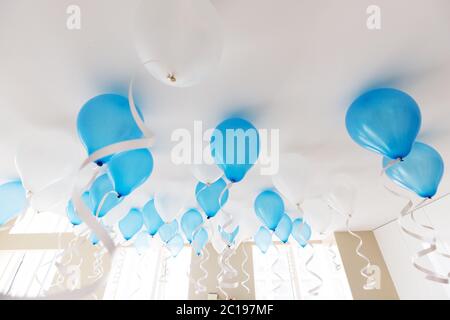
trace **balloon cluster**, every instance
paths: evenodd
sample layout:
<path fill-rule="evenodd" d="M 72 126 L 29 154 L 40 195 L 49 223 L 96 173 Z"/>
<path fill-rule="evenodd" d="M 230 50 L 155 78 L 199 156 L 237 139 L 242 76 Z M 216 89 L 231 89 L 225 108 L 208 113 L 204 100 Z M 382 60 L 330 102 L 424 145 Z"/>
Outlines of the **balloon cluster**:
<path fill-rule="evenodd" d="M 440 274 L 424 265 L 419 264 L 418 259 L 434 252 L 449 259 L 448 254 L 441 252 L 438 248 L 433 226 L 422 224 L 418 224 L 414 216 L 415 211 L 428 205 L 435 200 L 431 200 L 436 194 L 444 172 L 444 165 L 442 157 L 434 148 L 424 143 L 416 141 L 421 125 L 421 114 L 418 106 L 414 99 L 404 92 L 395 89 L 383 88 L 370 91 L 357 98 L 347 111 L 346 124 L 348 132 L 353 140 L 360 145 L 383 156 L 382 165 L 384 174 L 401 187 L 423 199 L 416 206 L 411 199 L 401 211 L 398 219 L 401 229 L 408 235 L 422 242 L 423 248 L 412 258 L 412 264 L 416 269 L 425 274 L 426 279 L 445 284 L 449 283 L 449 274 Z M 418 229 L 432 235 L 425 235 L 406 226 L 402 220 L 409 216 Z M 400 194 L 388 188 L 395 196 Z M 362 240 L 360 239 L 360 248 Z"/>
<path fill-rule="evenodd" d="M 346 117 L 346 126 L 349 134 L 353 140 L 361 146 L 383 156 L 382 164 L 385 172 L 389 178 L 402 187 L 413 192 L 423 198 L 432 198 L 436 193 L 444 171 L 444 163 L 438 152 L 429 145 L 415 141 L 421 126 L 421 115 L 419 107 L 412 97 L 401 91 L 389 88 L 383 88 L 370 91 L 357 98 L 348 109 Z"/>

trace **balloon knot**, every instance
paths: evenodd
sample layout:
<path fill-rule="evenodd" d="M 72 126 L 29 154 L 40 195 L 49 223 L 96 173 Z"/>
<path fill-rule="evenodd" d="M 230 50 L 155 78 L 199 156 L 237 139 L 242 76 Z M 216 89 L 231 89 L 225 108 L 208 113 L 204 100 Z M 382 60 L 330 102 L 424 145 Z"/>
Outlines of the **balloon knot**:
<path fill-rule="evenodd" d="M 176 74 L 170 73 L 167 75 L 167 79 L 172 82 L 175 83 L 177 80 L 176 76 L 174 75 Z"/>

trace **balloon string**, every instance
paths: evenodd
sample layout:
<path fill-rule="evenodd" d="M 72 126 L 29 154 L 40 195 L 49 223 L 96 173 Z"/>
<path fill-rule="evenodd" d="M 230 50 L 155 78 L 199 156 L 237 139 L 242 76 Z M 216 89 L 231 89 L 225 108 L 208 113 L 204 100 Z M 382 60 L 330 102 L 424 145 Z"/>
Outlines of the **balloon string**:
<path fill-rule="evenodd" d="M 272 290 L 273 295 L 275 296 L 275 294 L 281 287 L 284 280 L 282 276 L 278 273 L 277 269 L 277 265 L 279 265 L 280 261 L 280 253 L 279 249 L 277 245 L 274 245 L 275 248 L 277 253 L 275 261 L 272 263 L 271 268 L 271 269 L 273 273 L 278 279 L 278 282 L 277 280 L 274 281 L 275 285 Z M 277 282 L 279 283 L 277 284 L 276 284 Z"/>
<path fill-rule="evenodd" d="M 219 264 L 221 268 L 220 272 L 217 276 L 218 284 L 218 288 L 228 301 L 229 299 L 229 294 L 223 288 L 231 289 L 239 287 L 239 282 L 227 282 L 237 276 L 237 272 L 230 263 L 229 259 L 235 254 L 235 250 L 234 250 L 229 247 L 227 247 L 221 254 L 219 257 Z"/>
<path fill-rule="evenodd" d="M 145 254 L 144 254 L 140 256 L 137 269 L 136 275 L 138 280 L 138 284 L 137 287 L 130 296 L 130 300 L 131 299 L 140 291 L 141 291 L 143 283 L 143 278 L 142 274 L 143 274 L 142 266 L 145 256 Z M 144 265 L 145 267 L 145 264 Z"/>
<path fill-rule="evenodd" d="M 366 279 L 366 282 L 363 287 L 364 290 L 370 290 L 375 289 L 376 283 L 374 278 L 373 280 L 370 273 L 369 275 L 369 271 L 371 267 L 371 263 L 368 257 L 364 255 L 361 251 L 361 249 L 363 245 L 363 241 L 361 237 L 357 234 L 352 231 L 350 227 L 350 220 L 352 216 L 351 215 L 347 215 L 346 222 L 346 228 L 348 233 L 358 240 L 358 244 L 355 250 L 355 253 L 366 262 L 366 265 L 360 270 L 360 274 Z"/>
<path fill-rule="evenodd" d="M 196 285 L 197 283 L 197 289 L 195 293 L 198 294 L 207 290 L 207 288 L 202 282 L 207 280 L 209 274 L 207 269 L 205 268 L 204 264 L 209 260 L 210 256 L 208 249 L 205 247 L 202 253 L 202 258 L 199 265 L 200 268 L 203 273 L 203 276 L 198 279 Z"/>
<path fill-rule="evenodd" d="M 245 243 L 242 243 L 244 258 L 242 263 L 241 266 L 242 273 L 245 275 L 245 279 L 241 282 L 241 286 L 245 288 L 248 294 L 250 294 L 250 288 L 245 284 L 248 283 L 250 279 L 250 275 L 249 274 L 246 270 L 245 266 L 247 263 L 249 259 L 248 256 Z"/>
<path fill-rule="evenodd" d="M 317 279 L 319 282 L 316 286 L 308 290 L 308 292 L 310 295 L 317 296 L 323 284 L 323 279 L 316 273 L 310 268 L 310 264 L 313 260 L 315 256 L 315 249 L 313 245 L 309 244 L 309 245 L 311 248 L 312 249 L 310 257 L 308 259 L 305 264 L 305 269 L 306 267 L 307 272 Z"/>
<path fill-rule="evenodd" d="M 222 213 L 223 212 L 228 218 L 222 227 L 223 230 L 227 232 L 227 228 L 232 224 L 233 220 L 233 216 L 228 212 L 222 208 L 223 200 L 223 198 L 226 192 L 230 190 L 233 185 L 233 183 L 231 182 L 226 185 L 226 187 L 222 191 L 219 197 L 219 207 Z M 224 240 L 226 242 L 224 238 L 222 236 L 222 240 Z M 229 246 L 230 244 L 228 243 L 225 243 Z"/>
<path fill-rule="evenodd" d="M 93 263 L 93 268 L 94 274 L 87 277 L 93 279 L 95 281 L 99 279 L 103 276 L 104 272 L 103 265 L 103 258 L 106 252 L 103 250 L 101 250 L 95 253 L 95 259 Z"/>
<path fill-rule="evenodd" d="M 222 284 L 223 278 L 222 276 L 224 272 L 224 268 L 223 259 L 224 251 L 222 251 L 218 258 L 218 263 L 220 268 L 220 272 L 217 275 L 217 283 L 218 283 L 217 287 L 218 289 L 222 294 L 225 298 L 225 300 L 229 300 L 229 296 L 227 292 L 222 288 Z"/>
<path fill-rule="evenodd" d="M 413 256 L 412 261 L 414 267 L 426 275 L 425 278 L 428 280 L 444 284 L 448 284 L 449 282 L 450 273 L 447 275 L 442 275 L 422 265 L 418 262 L 421 258 L 429 255 L 437 251 L 436 238 L 434 233 L 432 237 L 427 237 L 420 234 L 412 231 L 404 225 L 404 220 L 408 215 L 412 216 L 419 206 L 424 204 L 428 199 L 424 199 L 420 204 L 414 207 L 412 201 L 409 201 L 401 212 L 401 215 L 399 219 L 399 223 L 401 228 L 405 233 L 414 238 L 428 245 L 428 247 L 424 249 L 420 250 Z M 414 218 L 411 219 L 415 222 Z"/>
<path fill-rule="evenodd" d="M 112 284 L 115 289 L 115 293 L 114 298 L 116 297 L 117 289 L 117 288 L 119 284 L 122 272 L 123 267 L 125 263 L 126 257 L 126 252 L 124 248 L 120 248 L 119 252 L 119 256 L 117 261 L 117 265 L 115 265 L 115 272 L 113 275 L 112 280 Z"/>
<path fill-rule="evenodd" d="M 332 247 L 334 245 L 330 242 L 328 246 L 328 251 L 331 257 L 332 262 L 336 271 L 338 271 L 340 270 L 342 266 L 337 262 L 337 256 L 336 252 L 335 252 Z"/>
<path fill-rule="evenodd" d="M 130 109 L 133 119 L 145 138 L 150 139 L 152 142 L 152 146 L 154 143 L 154 134 L 150 131 L 141 118 L 135 104 L 133 93 L 133 89 L 137 71 L 136 71 L 132 77 L 129 84 L 128 94 L 128 98 L 130 107 Z M 156 62 L 159 60 L 150 60 L 143 63 L 144 66 L 150 63 Z"/>
<path fill-rule="evenodd" d="M 424 242 L 422 243 L 429 246 L 415 253 L 412 258 L 412 264 L 416 269 L 425 274 L 426 279 L 437 283 L 448 284 L 450 276 L 450 271 L 447 275 L 443 275 L 426 267 L 419 263 L 419 259 L 435 253 L 446 258 L 450 258 L 450 255 L 439 251 L 437 247 L 437 240 L 435 230 L 432 226 L 418 223 L 415 217 L 415 212 L 420 209 L 423 209 L 435 202 L 449 195 L 450 193 L 445 194 L 437 198 L 433 199 L 425 198 L 416 205 L 414 205 L 412 200 L 396 191 L 384 184 L 385 189 L 394 195 L 402 198 L 407 199 L 407 203 L 400 213 L 398 220 L 401 230 L 406 234 L 418 240 Z M 427 230 L 433 234 L 429 237 L 425 236 L 410 229 L 405 225 L 405 218 L 409 216 L 414 224 Z M 388 167 L 384 167 L 381 176 L 384 176 Z"/>
<path fill-rule="evenodd" d="M 305 263 L 305 268 L 308 273 L 318 280 L 319 280 L 319 284 L 308 291 L 309 294 L 315 296 L 319 294 L 320 289 L 323 285 L 323 281 L 321 277 L 310 268 L 309 265 L 311 263 L 315 256 L 315 249 L 307 239 L 305 239 L 301 231 L 304 226 L 306 225 L 306 221 L 303 219 L 302 223 L 300 225 L 300 232 L 299 232 L 301 240 L 307 245 L 308 245 L 312 248 L 312 252 L 311 255 Z"/>

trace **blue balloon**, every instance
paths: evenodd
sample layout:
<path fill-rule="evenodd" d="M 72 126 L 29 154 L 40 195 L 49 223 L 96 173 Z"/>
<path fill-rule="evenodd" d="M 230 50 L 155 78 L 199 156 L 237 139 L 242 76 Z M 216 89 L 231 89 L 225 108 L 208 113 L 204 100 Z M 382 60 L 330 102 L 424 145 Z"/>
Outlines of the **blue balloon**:
<path fill-rule="evenodd" d="M 409 153 L 421 127 L 421 115 L 419 107 L 412 97 L 405 93 L 395 89 L 383 88 L 370 91 L 357 98 L 350 107 L 347 112 L 346 119 L 346 126 L 349 134 L 356 143 L 365 148 L 392 159 L 405 158 Z"/>
<path fill-rule="evenodd" d="M 304 223 L 303 219 L 299 218 L 298 218 L 293 221 L 292 230 L 292 235 L 294 239 L 298 242 L 300 246 L 305 247 L 311 237 L 312 233 L 310 226 L 308 224 Z"/>
<path fill-rule="evenodd" d="M 291 234 L 292 230 L 292 222 L 290 218 L 286 213 L 282 217 L 275 230 L 275 234 L 283 243 L 287 243 Z"/>
<path fill-rule="evenodd" d="M 205 213 L 208 218 L 214 217 L 223 205 L 227 202 L 229 193 L 228 190 L 223 193 L 222 199 L 219 199 L 225 189 L 227 185 L 223 179 L 220 179 L 208 186 L 202 182 L 198 183 L 195 191 L 197 201 Z"/>
<path fill-rule="evenodd" d="M 261 226 L 257 232 L 254 237 L 254 241 L 256 245 L 261 251 L 261 252 L 265 254 L 268 250 L 272 244 L 272 236 L 270 232 L 267 228 Z"/>
<path fill-rule="evenodd" d="M 154 200 L 152 199 L 143 207 L 142 211 L 144 222 L 145 225 L 150 236 L 152 236 L 152 237 L 156 235 L 159 229 L 164 223 L 164 222 L 161 218 L 156 210 L 154 203 Z"/>
<path fill-rule="evenodd" d="M 68 217 L 72 225 L 76 226 L 82 224 L 83 221 L 80 219 L 75 210 L 72 200 L 70 200 L 67 206 L 66 211 Z M 90 197 L 89 192 L 85 191 L 82 195 L 82 199 L 85 205 L 93 212 L 93 206 L 90 200 Z"/>
<path fill-rule="evenodd" d="M 128 214 L 119 221 L 119 229 L 125 240 L 129 240 L 136 234 L 140 231 L 142 227 L 144 222 L 142 212 L 138 209 L 134 208 L 130 210 Z"/>
<path fill-rule="evenodd" d="M 256 128 L 249 122 L 240 118 L 231 118 L 220 123 L 214 131 L 211 138 L 211 153 L 216 163 L 224 172 L 227 179 L 233 183 L 241 181 L 247 173 L 256 162 L 259 156 L 260 146 L 259 134 Z"/>
<path fill-rule="evenodd" d="M 94 246 L 98 244 L 99 242 L 99 238 L 95 235 L 97 234 L 91 233 L 89 238 L 91 242 Z"/>
<path fill-rule="evenodd" d="M 403 161 L 393 164 L 386 170 L 386 174 L 397 184 L 415 193 L 423 198 L 431 198 L 436 194 L 444 172 L 444 163 L 442 158 L 438 152 L 430 146 L 420 142 L 416 142 L 408 156 Z M 385 158 L 383 160 L 383 167 L 387 167 L 392 160 Z"/>
<path fill-rule="evenodd" d="M 176 257 L 180 252 L 183 249 L 184 245 L 183 239 L 181 235 L 180 234 L 176 234 L 167 244 L 167 247 L 171 253 L 173 257 Z"/>
<path fill-rule="evenodd" d="M 77 124 L 78 134 L 86 149 L 89 155 L 102 148 L 115 143 L 141 138 L 143 134 L 135 122 L 130 109 L 129 103 L 127 98 L 116 94 L 103 94 L 95 97 L 88 101 L 81 109 L 78 115 Z M 97 164 L 101 165 L 109 161 L 110 157 L 107 157 L 98 161 Z M 138 108 L 139 115 L 142 119 L 142 116 Z"/>
<path fill-rule="evenodd" d="M 197 255 L 200 256 L 202 252 L 202 251 L 206 245 L 208 240 L 208 233 L 206 229 L 202 227 L 199 231 L 195 233 L 192 244 L 192 246 Z"/>
<path fill-rule="evenodd" d="M 240 227 L 238 225 L 232 232 L 228 232 L 220 226 L 219 225 L 219 229 L 221 236 L 221 237 L 227 245 L 227 246 L 231 247 L 235 242 L 235 238 L 236 238 L 239 232 Z"/>
<path fill-rule="evenodd" d="M 104 216 L 113 208 L 119 204 L 123 199 L 123 197 L 118 197 L 110 180 L 107 174 L 103 174 L 94 181 L 91 187 L 89 192 L 91 201 L 93 205 L 93 209 L 94 215 L 98 212 L 98 217 L 102 218 Z M 104 198 L 103 204 L 100 209 L 99 206 Z"/>
<path fill-rule="evenodd" d="M 274 232 L 284 214 L 284 203 L 282 199 L 275 191 L 268 190 L 259 194 L 255 200 L 254 207 L 256 214 L 266 227 Z"/>
<path fill-rule="evenodd" d="M 110 160 L 108 164 L 108 174 L 114 186 L 115 191 L 121 196 L 127 196 L 146 181 L 152 173 L 153 167 L 153 157 L 148 149 L 139 149 L 115 154 Z"/>
<path fill-rule="evenodd" d="M 22 181 L 13 181 L 4 184 L 0 186 L 0 226 L 6 223 L 17 216 L 26 209 L 27 201 L 26 196 L 26 192 L 21 182 Z"/>
<path fill-rule="evenodd" d="M 194 209 L 191 209 L 184 213 L 182 217 L 180 224 L 184 234 L 188 242 L 191 243 L 193 239 L 194 233 L 194 232 L 198 231 L 197 229 L 202 225 L 203 221 L 202 215 L 201 214 L 198 210 Z"/>
<path fill-rule="evenodd" d="M 158 231 L 159 235 L 161 239 L 164 243 L 168 243 L 178 232 L 179 226 L 178 227 L 178 222 L 175 220 L 170 223 L 167 223 L 161 226 Z"/>

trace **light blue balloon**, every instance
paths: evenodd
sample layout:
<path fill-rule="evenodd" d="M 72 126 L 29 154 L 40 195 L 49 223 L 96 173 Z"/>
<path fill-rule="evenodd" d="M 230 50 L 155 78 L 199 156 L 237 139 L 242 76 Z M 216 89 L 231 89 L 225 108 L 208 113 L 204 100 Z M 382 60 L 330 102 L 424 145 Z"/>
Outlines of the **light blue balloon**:
<path fill-rule="evenodd" d="M 79 136 L 85 147 L 89 155 L 102 148 L 115 143 L 141 138 L 142 133 L 135 122 L 132 116 L 128 100 L 126 97 L 114 94 L 103 94 L 95 97 L 88 101 L 81 109 L 78 115 L 77 122 L 77 127 Z M 97 165 L 102 165 L 108 161 L 110 156 L 97 161 Z M 138 109 L 139 114 L 142 119 L 142 115 Z"/>
<path fill-rule="evenodd" d="M 153 158 L 151 152 L 147 149 L 139 149 L 115 154 L 110 160 L 108 164 L 108 174 L 113 184 L 115 191 L 121 196 L 127 196 L 144 183 L 151 175 L 153 168 Z"/>
<path fill-rule="evenodd" d="M 128 214 L 119 221 L 119 229 L 125 240 L 129 240 L 136 234 L 140 231 L 143 226 L 144 222 L 142 212 L 138 209 L 134 208 L 130 210 Z"/>
<path fill-rule="evenodd" d="M 17 216 L 26 209 L 27 202 L 26 197 L 26 192 L 21 182 L 22 181 L 13 181 L 4 184 L 0 186 L 0 226 L 6 223 Z"/>
<path fill-rule="evenodd" d="M 257 232 L 254 237 L 254 241 L 256 245 L 261 251 L 264 255 L 266 253 L 272 244 L 272 236 L 269 230 L 265 227 L 261 226 Z"/>
<path fill-rule="evenodd" d="M 89 239 L 91 241 L 92 245 L 96 246 L 99 242 L 100 241 L 96 234 L 95 234 L 91 232 Z"/>
<path fill-rule="evenodd" d="M 233 183 L 241 181 L 247 173 L 256 162 L 259 156 L 260 148 L 259 134 L 256 128 L 249 122 L 240 118 L 231 118 L 220 123 L 214 131 L 211 138 L 211 153 L 216 163 L 224 172 L 227 179 Z"/>
<path fill-rule="evenodd" d="M 262 221 L 264 225 L 272 231 L 275 231 L 276 228 L 281 219 L 284 214 L 284 203 L 281 197 L 275 192 L 270 190 L 266 190 L 258 195 L 255 201 L 254 206 L 255 211 L 258 218 Z"/>
<path fill-rule="evenodd" d="M 175 220 L 170 223 L 167 223 L 161 226 L 158 231 L 159 235 L 161 239 L 164 243 L 168 243 L 178 232 L 179 226 L 178 227 L 178 222 Z"/>
<path fill-rule="evenodd" d="M 292 222 L 290 218 L 287 214 L 284 214 L 281 219 L 276 228 L 275 233 L 275 234 L 283 243 L 287 243 L 291 234 L 292 230 Z"/>
<path fill-rule="evenodd" d="M 152 236 L 152 237 L 156 235 L 159 229 L 164 223 L 164 222 L 161 218 L 156 210 L 154 202 L 154 199 L 152 199 L 143 207 L 142 211 L 144 222 L 145 225 L 150 236 Z"/>
<path fill-rule="evenodd" d="M 208 186 L 202 182 L 198 183 L 195 191 L 196 193 L 196 198 L 198 203 L 205 213 L 208 218 L 214 217 L 223 205 L 227 202 L 229 194 L 228 190 L 223 193 L 222 199 L 219 199 L 225 189 L 227 185 L 223 179 L 220 179 Z"/>
<path fill-rule="evenodd" d="M 99 212 L 98 217 L 103 217 L 112 209 L 120 203 L 123 199 L 123 197 L 119 197 L 112 191 L 115 191 L 113 186 L 107 174 L 103 174 L 94 181 L 91 187 L 89 192 L 91 201 L 93 205 L 94 216 L 98 209 L 103 199 L 106 195 L 106 198 Z"/>
<path fill-rule="evenodd" d="M 167 243 L 167 247 L 171 253 L 172 256 L 175 257 L 180 253 L 184 246 L 184 242 L 182 236 L 179 234 L 177 234 Z"/>
<path fill-rule="evenodd" d="M 421 115 L 419 107 L 412 97 L 405 93 L 395 89 L 383 88 L 370 91 L 357 98 L 350 107 L 347 112 L 346 119 L 346 126 L 349 134 L 356 143 L 365 148 L 392 159 L 405 158 L 409 153 L 421 127 Z"/>
<path fill-rule="evenodd" d="M 71 199 L 68 203 L 66 210 L 67 215 L 72 225 L 76 226 L 82 224 L 83 221 L 81 220 L 75 210 L 72 200 Z M 85 191 L 82 195 L 82 199 L 84 203 L 90 210 L 93 214 L 93 206 L 91 202 L 89 192 Z"/>
<path fill-rule="evenodd" d="M 231 232 L 227 232 L 220 226 L 219 225 L 219 229 L 221 236 L 221 237 L 227 245 L 227 246 L 231 247 L 235 243 L 235 239 L 237 236 L 239 232 L 240 227 L 238 226 Z"/>
<path fill-rule="evenodd" d="M 311 237 L 312 233 L 310 226 L 306 223 L 304 223 L 303 219 L 299 218 L 298 218 L 293 221 L 292 230 L 292 234 L 293 238 L 297 241 L 300 246 L 305 247 Z"/>
<path fill-rule="evenodd" d="M 206 229 L 202 227 L 199 231 L 195 233 L 192 244 L 192 246 L 197 255 L 200 256 L 202 252 L 202 251 L 206 245 L 208 240 L 208 233 Z"/>
<path fill-rule="evenodd" d="M 92 244 L 92 245 L 96 246 L 100 241 L 99 237 L 94 233 L 92 231 L 89 236 L 89 239 Z"/>
<path fill-rule="evenodd" d="M 423 198 L 432 198 L 437 192 L 439 185 L 444 173 L 444 163 L 442 158 L 436 150 L 430 146 L 420 142 L 416 142 L 408 156 L 402 161 L 392 165 L 386 170 L 386 174 L 397 184 L 415 193 Z M 391 159 L 383 158 L 383 167 L 387 167 Z"/>
<path fill-rule="evenodd" d="M 190 209 L 185 213 L 183 215 L 180 222 L 181 228 L 186 238 L 189 243 L 192 243 L 194 232 L 202 225 L 203 221 L 202 215 L 201 214 L 198 210 L 194 209 Z"/>

